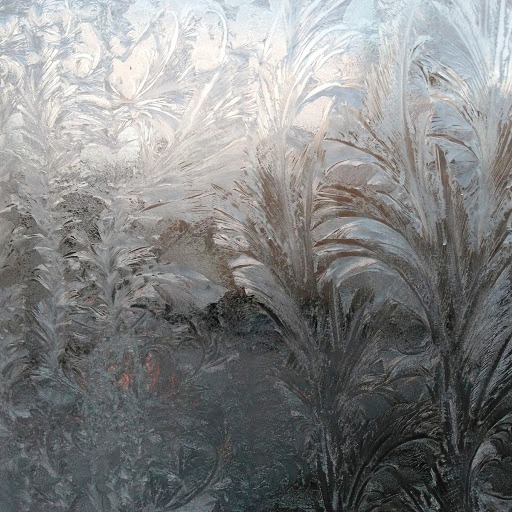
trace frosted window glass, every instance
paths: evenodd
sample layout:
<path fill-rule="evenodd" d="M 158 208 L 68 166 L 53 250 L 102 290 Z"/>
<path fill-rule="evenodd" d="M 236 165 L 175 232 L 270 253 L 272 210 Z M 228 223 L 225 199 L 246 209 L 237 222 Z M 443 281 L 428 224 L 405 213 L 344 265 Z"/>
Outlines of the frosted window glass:
<path fill-rule="evenodd" d="M 0 0 L 0 512 L 359 512 L 382 511 L 479 512 L 510 510 L 512 495 L 512 255 L 511 238 L 512 184 L 512 3 L 507 0 Z"/>

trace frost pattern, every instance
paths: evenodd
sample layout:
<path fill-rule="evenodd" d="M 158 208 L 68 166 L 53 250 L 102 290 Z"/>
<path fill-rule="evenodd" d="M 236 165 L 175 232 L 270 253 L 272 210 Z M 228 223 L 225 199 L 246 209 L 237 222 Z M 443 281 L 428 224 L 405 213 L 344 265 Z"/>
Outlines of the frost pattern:
<path fill-rule="evenodd" d="M 512 496 L 512 59 L 512 6 L 508 0 L 188 0 L 4 0 L 0 2 L 0 509 L 4 512 L 151 512 L 176 510 L 186 512 L 364 512 L 377 511 L 486 512 L 511 510 Z"/>

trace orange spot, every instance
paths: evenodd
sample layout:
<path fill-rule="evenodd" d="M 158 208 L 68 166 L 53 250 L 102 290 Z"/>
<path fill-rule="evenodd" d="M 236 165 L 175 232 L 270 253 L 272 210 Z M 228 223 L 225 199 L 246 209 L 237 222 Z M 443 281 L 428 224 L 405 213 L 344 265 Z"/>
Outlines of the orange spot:
<path fill-rule="evenodd" d="M 156 385 L 159 379 L 160 371 L 159 365 L 152 353 L 149 353 L 146 358 L 145 363 L 145 367 L 148 372 L 151 376 L 150 392 L 152 393 L 155 391 Z"/>
<path fill-rule="evenodd" d="M 126 391 L 129 388 L 130 384 L 130 376 L 128 373 L 124 372 L 125 373 L 122 373 L 121 377 L 117 382 L 121 387 L 122 389 Z"/>
<path fill-rule="evenodd" d="M 171 372 L 170 386 L 170 390 L 167 394 L 167 396 L 172 397 L 176 395 L 177 393 L 176 386 L 177 388 L 177 378 L 175 373 L 173 369 Z"/>

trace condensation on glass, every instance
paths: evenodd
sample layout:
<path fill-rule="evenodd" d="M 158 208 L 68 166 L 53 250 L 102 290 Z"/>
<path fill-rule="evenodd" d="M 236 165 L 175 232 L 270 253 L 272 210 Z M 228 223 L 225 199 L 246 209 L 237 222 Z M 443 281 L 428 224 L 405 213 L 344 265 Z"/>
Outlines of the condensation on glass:
<path fill-rule="evenodd" d="M 512 3 L 505 0 L 0 0 L 0 511 L 7 512 L 368 512 L 372 511 L 485 512 L 510 510 L 512 499 L 512 330 L 511 319 Z"/>

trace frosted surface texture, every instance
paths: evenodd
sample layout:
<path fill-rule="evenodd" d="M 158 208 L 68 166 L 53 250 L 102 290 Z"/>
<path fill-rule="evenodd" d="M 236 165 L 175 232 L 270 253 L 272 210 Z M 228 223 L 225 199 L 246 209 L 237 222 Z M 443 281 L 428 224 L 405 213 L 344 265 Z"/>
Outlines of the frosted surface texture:
<path fill-rule="evenodd" d="M 512 510 L 512 178 L 512 2 L 503 0 L 0 0 L 0 512 L 503 512 Z"/>

